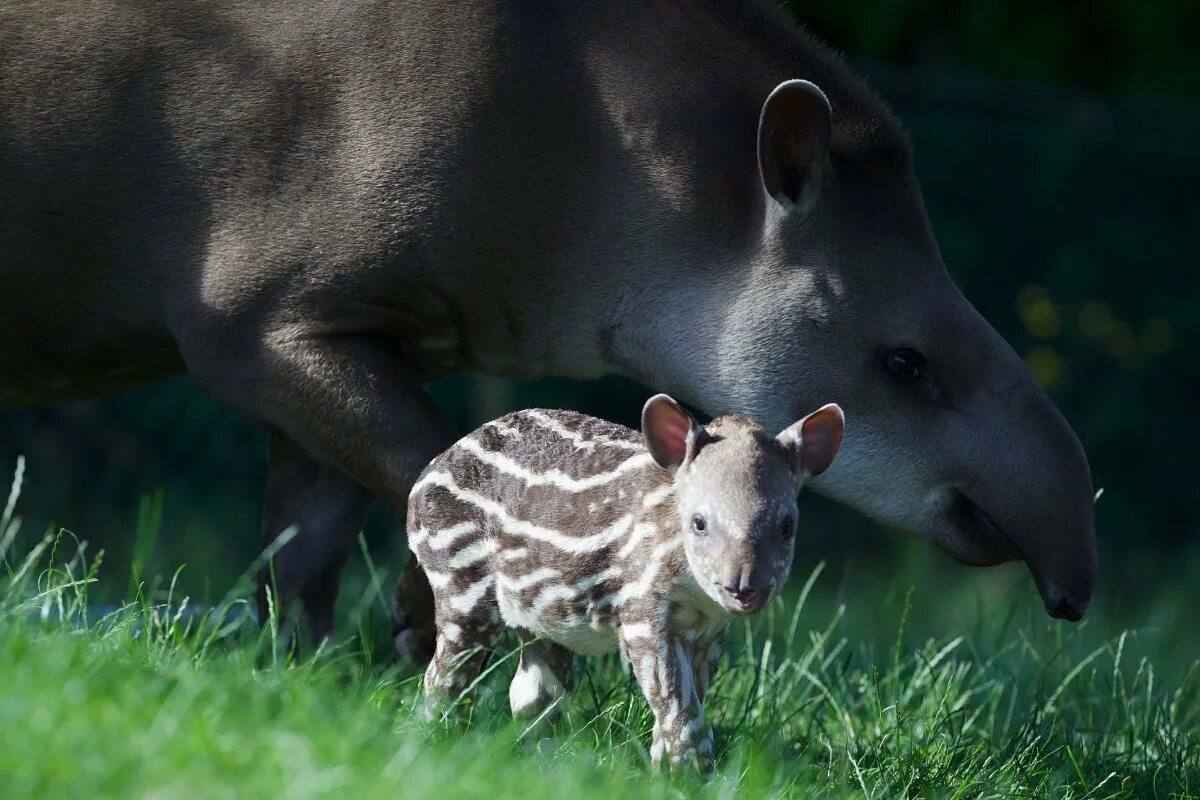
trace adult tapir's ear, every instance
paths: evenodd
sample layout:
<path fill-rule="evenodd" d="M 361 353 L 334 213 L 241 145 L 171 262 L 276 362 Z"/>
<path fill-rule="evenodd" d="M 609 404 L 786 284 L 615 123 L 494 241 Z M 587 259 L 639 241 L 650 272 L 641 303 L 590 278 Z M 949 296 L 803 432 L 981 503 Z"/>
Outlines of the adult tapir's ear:
<path fill-rule="evenodd" d="M 777 439 L 787 450 L 790 456 L 793 470 L 799 478 L 819 475 L 831 465 L 839 449 L 844 434 L 844 415 L 838 404 L 828 404 L 790 426 L 778 435 Z"/>
<path fill-rule="evenodd" d="M 774 89 L 765 101 L 760 117 L 758 135 L 758 153 L 761 176 L 766 192 L 788 211 L 803 217 L 811 212 L 820 195 L 824 171 L 827 164 L 831 130 L 831 105 L 822 90 L 810 81 L 796 79 L 783 82 Z"/>
<path fill-rule="evenodd" d="M 642 413 L 642 429 L 648 449 L 655 462 L 666 469 L 675 470 L 688 459 L 694 457 L 699 447 L 704 431 L 697 421 L 672 398 L 665 394 L 658 394 L 647 400 Z"/>

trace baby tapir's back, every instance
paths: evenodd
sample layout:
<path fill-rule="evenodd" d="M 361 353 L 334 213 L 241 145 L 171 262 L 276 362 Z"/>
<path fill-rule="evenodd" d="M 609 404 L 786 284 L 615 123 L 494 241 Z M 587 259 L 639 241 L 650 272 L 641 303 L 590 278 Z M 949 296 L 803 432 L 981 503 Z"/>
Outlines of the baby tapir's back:
<path fill-rule="evenodd" d="M 494 626 L 499 613 L 507 624 L 558 640 L 581 652 L 608 650 L 617 643 L 611 624 L 631 553 L 626 545 L 646 511 L 646 501 L 669 494 L 670 480 L 654 463 L 637 431 L 575 412 L 534 409 L 512 413 L 474 431 L 428 465 L 410 495 L 408 518 L 409 542 L 436 591 L 439 629 L 455 632 L 466 626 Z"/>

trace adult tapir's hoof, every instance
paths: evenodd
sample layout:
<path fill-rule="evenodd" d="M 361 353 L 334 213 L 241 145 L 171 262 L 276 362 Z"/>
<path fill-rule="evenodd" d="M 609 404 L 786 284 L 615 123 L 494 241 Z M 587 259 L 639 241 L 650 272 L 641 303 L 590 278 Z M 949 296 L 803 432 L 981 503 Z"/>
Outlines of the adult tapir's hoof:
<path fill-rule="evenodd" d="M 433 658 L 436 641 L 436 635 L 433 594 L 425 575 L 414 559 L 410 560 L 396 587 L 391 624 L 391 631 L 399 660 L 423 666 Z"/>

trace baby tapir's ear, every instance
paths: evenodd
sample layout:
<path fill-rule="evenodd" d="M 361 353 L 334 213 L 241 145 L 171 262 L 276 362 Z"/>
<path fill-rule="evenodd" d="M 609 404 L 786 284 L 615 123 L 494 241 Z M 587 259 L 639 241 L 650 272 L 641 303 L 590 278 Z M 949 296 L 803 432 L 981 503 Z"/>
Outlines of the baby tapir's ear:
<path fill-rule="evenodd" d="M 666 469 L 675 470 L 687 460 L 693 457 L 699 448 L 704 431 L 697 421 L 672 398 L 665 394 L 658 394 L 646 401 L 642 414 L 642 429 L 649 452 L 656 463 Z"/>
<path fill-rule="evenodd" d="M 791 458 L 793 470 L 799 478 L 819 475 L 831 465 L 839 449 L 844 431 L 844 414 L 837 404 L 828 404 L 790 426 L 778 435 L 777 439 L 787 450 Z"/>

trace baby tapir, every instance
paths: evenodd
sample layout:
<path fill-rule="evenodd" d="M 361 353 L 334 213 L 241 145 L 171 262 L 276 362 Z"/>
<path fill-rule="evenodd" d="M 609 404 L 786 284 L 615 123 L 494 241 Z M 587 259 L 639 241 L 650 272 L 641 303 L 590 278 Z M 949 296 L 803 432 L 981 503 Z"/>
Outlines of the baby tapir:
<path fill-rule="evenodd" d="M 487 648 L 505 627 L 514 628 L 525 645 L 509 693 L 515 715 L 539 715 L 571 685 L 572 653 L 595 654 L 619 648 L 631 665 L 654 713 L 653 763 L 694 761 L 703 771 L 712 767 L 711 735 L 701 704 L 721 652 L 724 631 L 732 616 L 757 612 L 781 589 L 791 567 L 799 485 L 829 467 L 841 442 L 844 420 L 838 405 L 826 405 L 773 437 L 745 416 L 724 416 L 702 427 L 668 395 L 652 397 L 643 408 L 641 432 L 571 411 L 529 410 L 512 413 L 474 431 L 428 465 L 411 491 L 407 518 L 409 542 L 434 591 L 438 634 L 435 655 L 424 677 L 428 709 L 464 689 L 477 674 Z"/>

